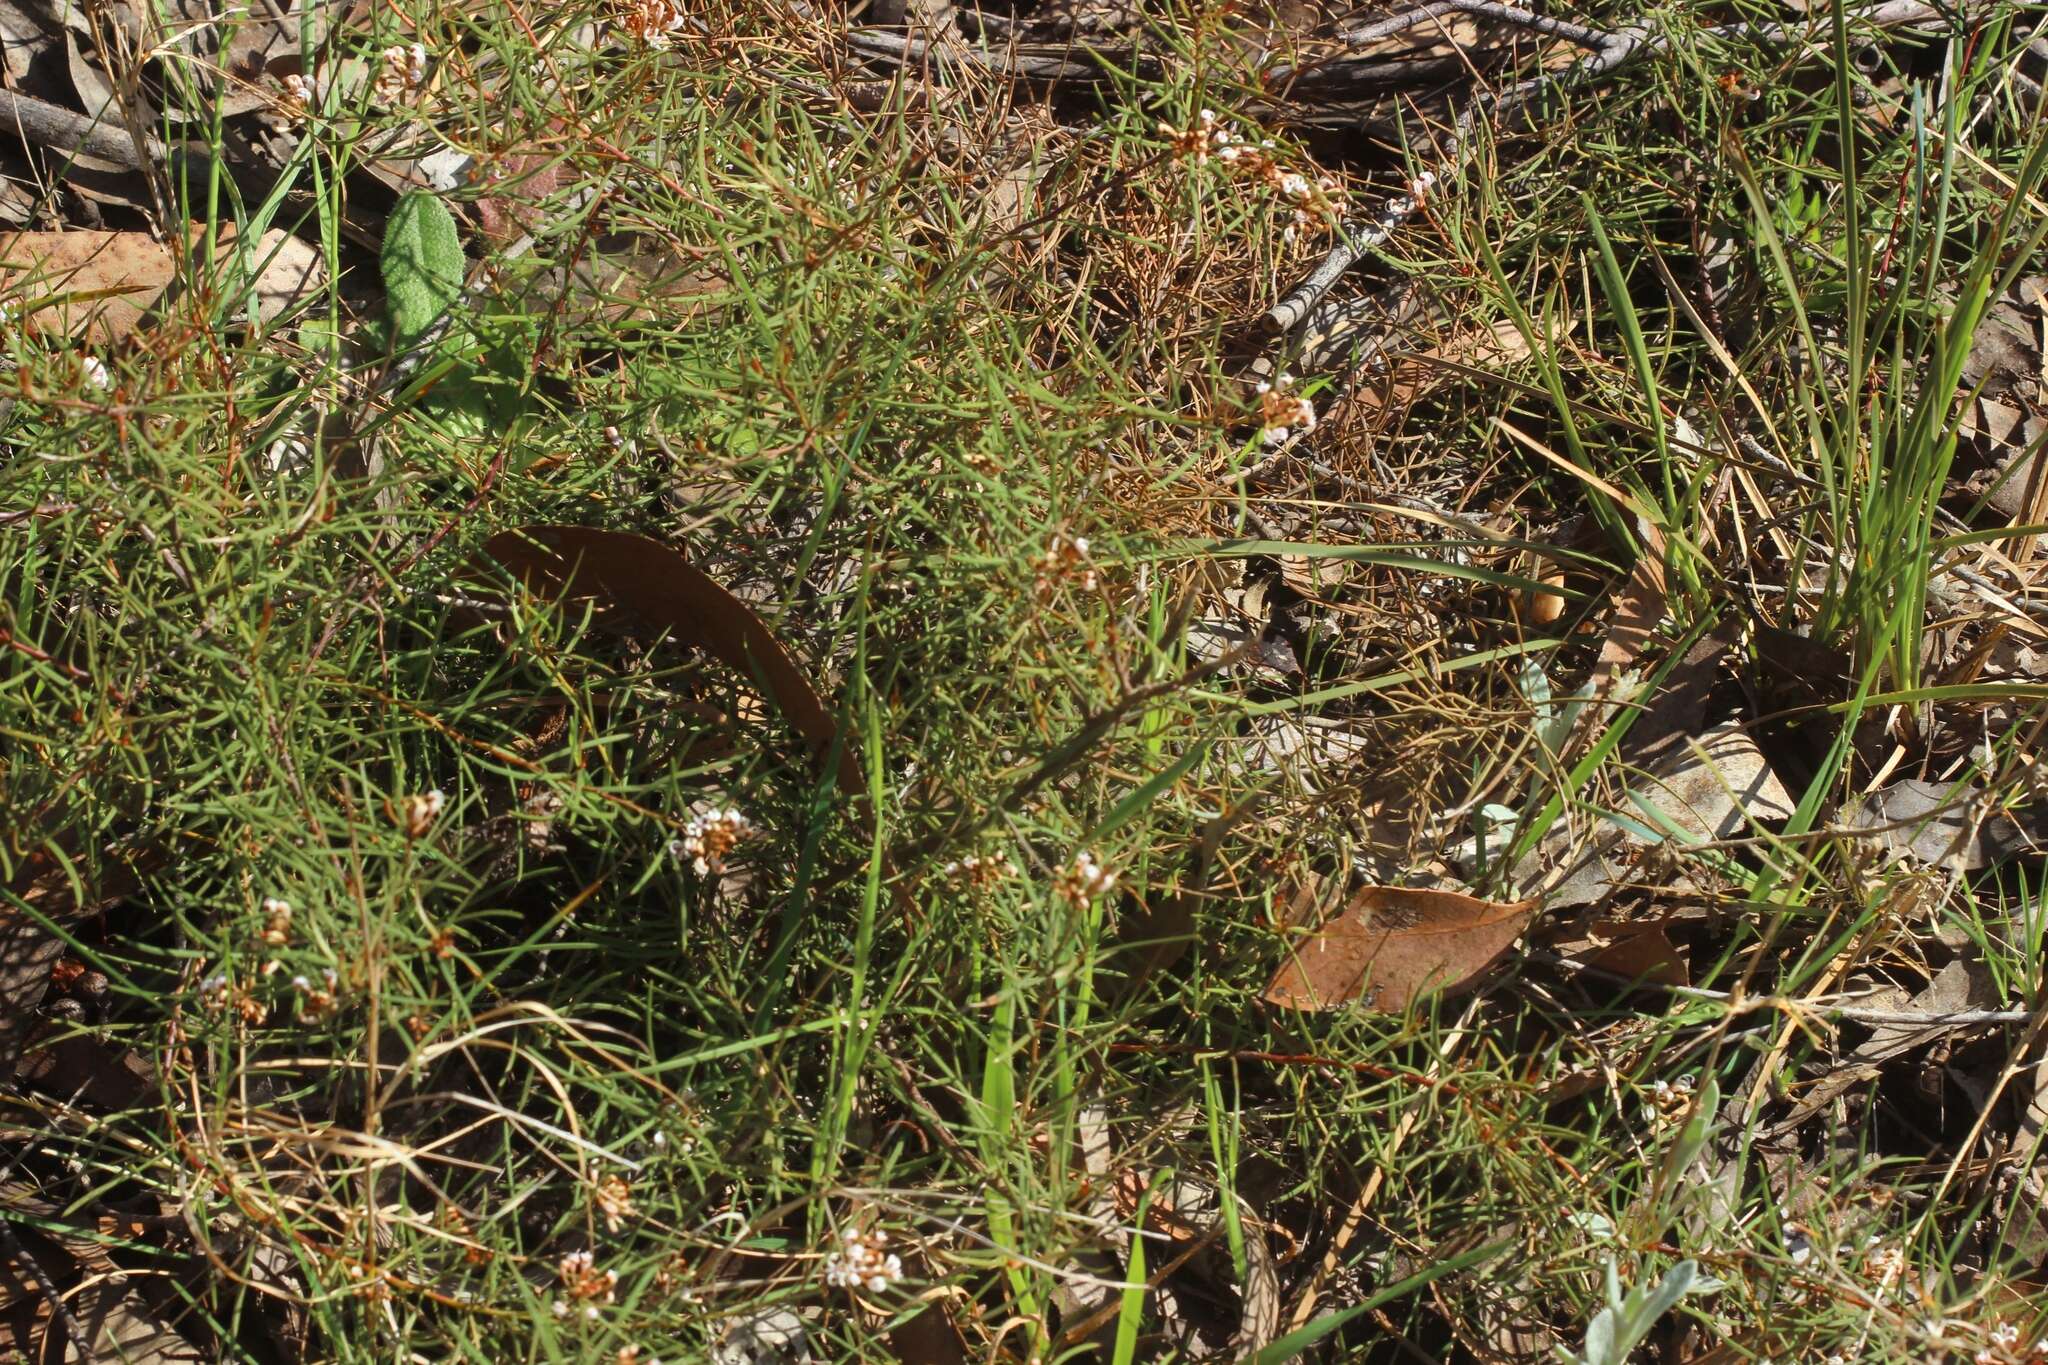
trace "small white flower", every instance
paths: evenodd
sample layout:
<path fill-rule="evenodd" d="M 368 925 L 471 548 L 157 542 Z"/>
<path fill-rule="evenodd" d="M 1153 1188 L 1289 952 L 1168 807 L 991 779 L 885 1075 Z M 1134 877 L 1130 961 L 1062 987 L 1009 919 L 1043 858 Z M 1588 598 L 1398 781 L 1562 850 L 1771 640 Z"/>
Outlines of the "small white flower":
<path fill-rule="evenodd" d="M 1072 862 L 1057 875 L 1053 888 L 1055 895 L 1077 910 L 1084 908 L 1097 898 L 1111 891 L 1117 883 L 1116 874 L 1101 866 L 1090 852 L 1077 852 Z"/>
<path fill-rule="evenodd" d="M 401 800 L 399 810 L 399 823 L 410 839 L 423 838 L 446 805 L 446 796 L 440 789 L 434 789 L 422 794 L 409 795 Z"/>
<path fill-rule="evenodd" d="M 881 1294 L 902 1278 L 903 1270 L 900 1257 L 886 1250 L 887 1233 L 879 1230 L 867 1233 L 849 1228 L 842 1235 L 842 1247 L 827 1256 L 824 1269 L 825 1283 L 836 1288 L 865 1288 L 869 1293 Z"/>
<path fill-rule="evenodd" d="M 270 896 L 262 902 L 261 909 L 264 919 L 264 926 L 260 934 L 260 941 L 269 947 L 284 947 L 290 940 L 293 907 L 287 900 Z"/>
<path fill-rule="evenodd" d="M 88 387 L 103 390 L 111 388 L 113 380 L 110 370 L 102 360 L 94 356 L 85 356 L 82 363 L 84 384 Z"/>
<path fill-rule="evenodd" d="M 694 871 L 700 876 L 723 872 L 725 858 L 739 842 L 751 835 L 754 829 L 752 822 L 737 809 L 713 809 L 694 816 L 686 827 L 682 838 L 671 845 L 671 850 L 679 856 L 688 856 Z"/>
<path fill-rule="evenodd" d="M 685 28 L 686 12 L 681 0 L 636 0 L 625 19 L 625 25 L 630 33 L 649 48 L 660 50 L 669 47 L 675 36 Z"/>
<path fill-rule="evenodd" d="M 1015 869 L 1006 854 L 998 852 L 990 855 L 971 855 L 946 863 L 940 870 L 940 875 L 961 888 L 977 891 L 986 891 L 1010 876 Z"/>
<path fill-rule="evenodd" d="M 1280 177 L 1279 186 L 1280 193 L 1290 199 L 1305 199 L 1311 195 L 1312 187 L 1306 177 L 1296 172 L 1287 172 Z"/>
<path fill-rule="evenodd" d="M 2010 1348 L 2019 1341 L 2021 1333 L 2017 1326 L 2007 1322 L 2000 1322 L 1993 1327 L 1989 1334 L 1990 1340 L 1996 1345 L 2003 1348 Z"/>
<path fill-rule="evenodd" d="M 393 104 L 400 102 L 424 85 L 427 77 L 427 52 L 422 44 L 415 42 L 408 45 L 394 45 L 385 49 L 381 55 L 382 69 L 374 82 L 375 93 L 386 103 Z"/>
<path fill-rule="evenodd" d="M 1037 591 L 1041 597 L 1049 596 L 1063 583 L 1071 579 L 1083 592 L 1094 592 L 1098 585 L 1098 577 L 1089 559 L 1089 542 L 1086 537 L 1055 534 L 1049 541 L 1047 549 L 1038 562 Z"/>

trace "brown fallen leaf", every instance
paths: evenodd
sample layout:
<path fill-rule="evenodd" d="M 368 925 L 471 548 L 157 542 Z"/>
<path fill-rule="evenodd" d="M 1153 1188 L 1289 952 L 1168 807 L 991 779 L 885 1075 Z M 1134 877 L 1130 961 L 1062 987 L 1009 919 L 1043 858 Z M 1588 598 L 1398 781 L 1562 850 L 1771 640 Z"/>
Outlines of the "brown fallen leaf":
<path fill-rule="evenodd" d="M 1520 329 L 1512 321 L 1503 320 L 1486 327 L 1461 329 L 1437 344 L 1419 352 L 1394 357 L 1377 383 L 1361 387 L 1352 400 L 1359 411 L 1373 414 L 1404 411 L 1429 392 L 1462 373 L 1495 371 L 1527 358 L 1532 353 Z"/>
<path fill-rule="evenodd" d="M 132 332 L 176 275 L 176 260 L 169 246 L 140 231 L 82 231 L 20 232 L 0 237 L 0 291 L 26 293 L 25 315 L 47 330 L 96 341 L 115 340 Z"/>
<path fill-rule="evenodd" d="M 1613 597 L 1613 620 L 1593 672 L 1595 696 L 1606 696 L 1627 675 L 1637 671 L 1650 642 L 1668 610 L 1668 588 L 1663 562 L 1665 546 L 1660 531 L 1642 524 L 1638 528 L 1645 536 L 1645 551 L 1638 559 L 1626 581 Z"/>
<path fill-rule="evenodd" d="M 645 536 L 576 526 L 538 525 L 501 533 L 487 543 L 485 552 L 540 595 L 603 598 L 647 622 L 671 631 L 679 642 L 698 648 L 756 682 L 805 741 L 815 759 L 829 753 L 837 736 L 836 723 L 801 668 L 753 610 L 670 547 Z M 851 746 L 841 747 L 836 774 L 838 785 L 848 796 L 863 797 L 867 788 Z"/>
<path fill-rule="evenodd" d="M 82 231 L 22 232 L 0 236 L 0 292 L 21 291 L 26 297 L 25 313 L 44 329 L 95 342 L 115 341 L 135 331 L 180 273 L 173 248 L 139 231 Z M 245 280 L 259 322 L 271 323 L 298 300 L 325 286 L 325 266 L 317 248 L 279 229 L 269 229 L 251 245 L 244 259 L 252 272 Z M 220 252 L 226 253 L 237 240 L 231 225 L 218 238 Z"/>
<path fill-rule="evenodd" d="M 1610 924 L 1595 927 L 1595 940 L 1577 955 L 1589 967 L 1624 980 L 1683 988 L 1690 985 L 1689 969 L 1684 958 L 1659 924 Z M 1602 935 L 1612 935 L 1604 942 L 1599 941 Z"/>
<path fill-rule="evenodd" d="M 81 868 L 77 850 L 45 845 L 22 860 L 10 882 L 0 886 L 0 1082 L 14 1078 L 23 1046 L 36 1028 L 36 1012 L 51 987 L 51 970 L 64 951 L 64 939 L 47 925 L 69 926 L 107 909 L 141 889 L 141 875 L 163 860 L 153 850 L 109 848 L 95 861 Z"/>
<path fill-rule="evenodd" d="M 1358 891 L 1343 911 L 1294 948 L 1269 985 L 1263 998 L 1274 1005 L 1305 1010 L 1327 1009 L 1357 1001 L 1372 1009 L 1397 1013 L 1427 994 L 1455 992 L 1471 985 L 1519 939 L 1537 907 L 1535 900 L 1502 904 L 1452 892 L 1374 886 Z"/>

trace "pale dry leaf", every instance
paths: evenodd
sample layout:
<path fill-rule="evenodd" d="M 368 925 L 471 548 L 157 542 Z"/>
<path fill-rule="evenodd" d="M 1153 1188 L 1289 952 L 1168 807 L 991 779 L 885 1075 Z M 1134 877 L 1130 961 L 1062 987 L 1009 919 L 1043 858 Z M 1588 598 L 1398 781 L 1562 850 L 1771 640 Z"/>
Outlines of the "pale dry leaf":
<path fill-rule="evenodd" d="M 64 27 L 60 19 L 40 0 L 0 0 L 0 71 L 9 90 L 40 95 L 31 84 L 32 73 L 39 67 L 48 67 L 63 40 Z"/>
<path fill-rule="evenodd" d="M 1907 779 L 1864 795 L 1841 812 L 1841 826 L 1874 843 L 1888 858 L 1905 857 L 1933 866 L 1973 872 L 2028 853 L 2038 853 L 2048 840 L 2048 830 L 2038 810 L 2013 811 L 1988 805 L 1982 787 L 1974 782 L 1944 783 Z"/>
<path fill-rule="evenodd" d="M 1754 836 L 1758 827 L 1789 818 L 1795 804 L 1742 724 L 1724 721 L 1681 746 L 1673 746 L 1656 772 L 1635 779 L 1620 811 L 1627 823 L 1602 819 L 1590 836 L 1580 836 L 1560 823 L 1516 869 L 1517 882 L 1555 908 L 1599 903 L 1621 888 L 1650 880 L 1678 891 L 1696 889 L 1690 873 L 1680 866 L 1659 869 L 1645 856 L 1654 850 L 1681 857 L 1688 846 Z"/>
<path fill-rule="evenodd" d="M 320 295 L 325 289 L 327 276 L 324 258 L 317 246 L 281 229 L 272 228 L 261 234 L 246 258 L 254 273 L 250 297 L 259 322 L 267 326 L 274 323 L 301 301 Z"/>
<path fill-rule="evenodd" d="M 1997 1008 L 1999 1001 L 1996 983 L 1987 965 L 1975 955 L 1956 959 L 1942 968 L 1928 985 L 1912 997 L 1905 1007 L 1907 1013 L 1934 1016 Z M 1870 1036 L 1855 1048 L 1848 1059 L 1853 1063 L 1876 1065 L 1916 1049 L 1968 1026 L 1931 1018 L 1928 1023 L 1888 1022 L 1874 1026 Z"/>
<path fill-rule="evenodd" d="M 168 1326 L 137 1293 L 122 1282 L 128 1277 L 117 1274 L 109 1278 L 91 1277 L 67 1304 L 89 1341 L 76 1344 L 81 1359 L 129 1362 L 139 1365 L 196 1365 L 216 1358 Z"/>

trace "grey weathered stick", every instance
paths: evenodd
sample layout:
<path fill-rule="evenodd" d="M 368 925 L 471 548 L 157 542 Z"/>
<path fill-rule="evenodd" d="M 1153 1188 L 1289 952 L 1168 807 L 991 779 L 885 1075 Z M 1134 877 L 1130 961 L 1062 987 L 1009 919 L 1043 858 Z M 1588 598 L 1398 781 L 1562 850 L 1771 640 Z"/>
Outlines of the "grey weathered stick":
<path fill-rule="evenodd" d="M 1672 37 L 1637 24 L 1607 33 L 1538 16 L 1489 0 L 1430 0 L 1414 23 L 1453 12 L 1478 14 L 1550 33 L 1590 49 L 1586 57 L 1561 71 L 1539 73 L 1512 86 L 1493 100 L 1475 102 L 1457 121 L 1437 174 L 1446 181 L 1461 173 L 1471 133 L 1483 112 L 1497 119 L 1521 109 L 1540 95 L 1602 79 L 1637 58 L 1670 48 Z M 1414 212 L 1419 202 L 1410 194 L 1391 199 L 1377 219 L 1363 226 L 1343 225 L 1339 241 L 1305 279 L 1267 314 L 1268 325 L 1278 333 L 1292 330 L 1355 263 L 1384 243 Z M 1731 24 L 1703 30 L 1702 38 L 1777 45 L 1813 39 L 1818 29 L 1810 23 Z M 1924 0 L 1886 0 L 1850 11 L 1849 19 L 1884 28 L 1941 20 L 1943 12 Z M 1388 24 L 1397 24 L 1390 32 L 1413 26 L 1406 14 L 1355 32 L 1362 43 Z"/>
<path fill-rule="evenodd" d="M 1431 0 L 1428 3 L 1360 27 L 1344 31 L 1339 35 L 1349 46 L 1362 46 L 1429 23 L 1452 14 L 1464 14 L 1493 19 L 1561 38 L 1587 48 L 1599 48 L 1611 35 L 1599 30 L 1542 15 L 1498 0 Z"/>
<path fill-rule="evenodd" d="M 139 151 L 136 138 L 124 129 L 62 107 L 12 91 L 0 90 L 0 126 L 12 127 L 28 145 L 65 153 L 80 153 L 141 170 L 143 154 L 163 159 L 167 148 L 154 138 L 145 138 Z"/>
<path fill-rule="evenodd" d="M 11 130 L 28 146 L 60 155 L 85 154 L 145 174 L 179 160 L 196 179 L 213 162 L 216 152 L 208 144 L 194 139 L 168 144 L 153 136 L 134 134 L 125 128 L 17 92 L 0 90 L 0 134 Z M 281 176 L 277 169 L 252 162 L 222 158 L 222 170 L 251 202 L 260 202 L 274 190 Z M 356 207 L 352 198 L 344 205 L 342 227 L 373 246 L 380 238 L 383 216 Z"/>

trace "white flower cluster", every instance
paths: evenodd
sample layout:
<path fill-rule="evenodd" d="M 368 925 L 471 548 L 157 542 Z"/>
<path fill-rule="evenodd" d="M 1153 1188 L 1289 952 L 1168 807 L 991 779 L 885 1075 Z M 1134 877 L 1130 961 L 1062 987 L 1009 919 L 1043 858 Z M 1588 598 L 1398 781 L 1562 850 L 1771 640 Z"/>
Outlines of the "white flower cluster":
<path fill-rule="evenodd" d="M 1076 854 L 1072 862 L 1058 874 L 1054 884 L 1055 895 L 1075 909 L 1083 909 L 1094 900 L 1113 889 L 1117 881 L 1116 874 L 1101 866 L 1090 852 L 1083 851 Z"/>
<path fill-rule="evenodd" d="M 1100 581 L 1090 559 L 1090 543 L 1087 537 L 1054 534 L 1038 564 L 1037 591 L 1041 597 L 1049 596 L 1061 584 L 1070 581 L 1083 592 L 1094 592 Z"/>
<path fill-rule="evenodd" d="M 1317 425 L 1317 416 L 1310 399 L 1291 394 L 1294 376 L 1282 373 L 1274 381 L 1259 381 L 1256 390 L 1260 398 L 1261 440 L 1270 447 L 1283 444 L 1298 432 L 1306 433 Z"/>
<path fill-rule="evenodd" d="M 1006 854 L 999 852 L 991 855 L 971 855 L 946 863 L 940 870 L 942 877 L 966 889 L 980 891 L 989 889 L 1010 876 L 1015 868 Z"/>
<path fill-rule="evenodd" d="M 1171 142 L 1177 154 L 1191 157 L 1199 164 L 1205 164 L 1212 154 L 1219 160 L 1228 163 L 1236 162 L 1262 148 L 1270 149 L 1275 144 L 1266 140 L 1257 148 L 1219 124 L 1218 116 L 1214 110 L 1205 108 L 1200 111 L 1195 126 L 1180 130 L 1164 122 L 1158 125 L 1158 132 Z"/>
<path fill-rule="evenodd" d="M 318 93 L 311 77 L 299 72 L 291 72 L 282 77 L 282 101 L 288 114 L 295 119 L 303 118 L 315 103 Z"/>
<path fill-rule="evenodd" d="M 583 1318 L 594 1321 L 599 1317 L 599 1304 L 613 1304 L 618 1277 L 616 1271 L 595 1269 L 592 1252 L 578 1251 L 564 1256 L 558 1264 L 558 1275 L 569 1302 L 557 1298 L 551 1307 L 557 1317 L 567 1317 L 571 1310 L 571 1302 L 581 1302 Z"/>
<path fill-rule="evenodd" d="M 680 0 L 632 0 L 624 19 L 625 27 L 633 37 L 647 47 L 659 50 L 668 48 L 675 37 L 685 26 L 686 10 Z"/>
<path fill-rule="evenodd" d="M 293 908 L 289 901 L 270 896 L 262 902 L 261 908 L 264 918 L 264 926 L 260 933 L 260 941 L 268 947 L 284 947 L 290 943 Z"/>
<path fill-rule="evenodd" d="M 303 974 L 294 975 L 292 984 L 303 1001 L 297 1017 L 302 1024 L 318 1023 L 332 1014 L 336 1007 L 339 985 L 338 973 L 331 966 L 322 971 L 322 984 L 316 987 L 310 978 Z"/>
<path fill-rule="evenodd" d="M 671 851 L 680 857 L 688 857 L 695 872 L 701 876 L 722 872 L 725 858 L 738 843 L 753 833 L 753 823 L 737 809 L 714 809 L 695 815 L 686 827 L 682 838 L 671 844 Z"/>
<path fill-rule="evenodd" d="M 2021 1339 L 2020 1329 L 2009 1322 L 2000 1321 L 1991 1328 L 1988 1334 L 1990 1345 L 1976 1352 L 1973 1358 L 1975 1365 L 1995 1365 L 2013 1355 Z M 2048 1339 L 2036 1344 L 2034 1351 L 2035 1356 L 2048 1354 Z"/>
<path fill-rule="evenodd" d="M 600 1181 L 593 1192 L 593 1201 L 606 1222 L 607 1230 L 615 1233 L 635 1213 L 630 1184 L 616 1174 L 609 1174 Z"/>
<path fill-rule="evenodd" d="M 1169 140 L 1176 154 L 1191 159 L 1198 165 L 1206 164 L 1211 157 L 1243 174 L 1262 180 L 1289 208 L 1289 221 L 1281 236 L 1291 245 L 1319 216 L 1334 222 L 1334 200 L 1341 188 L 1336 180 L 1324 176 L 1312 181 L 1305 175 L 1283 167 L 1273 154 L 1277 146 L 1270 138 L 1254 142 L 1221 125 L 1214 110 L 1202 109 L 1194 126 L 1182 130 L 1161 122 L 1158 132 Z"/>
<path fill-rule="evenodd" d="M 410 840 L 424 837 L 445 806 L 446 796 L 440 789 L 434 789 L 425 793 L 406 796 L 400 803 L 398 815 L 400 824 Z"/>
<path fill-rule="evenodd" d="M 842 1235 L 842 1248 L 829 1254 L 825 1260 L 824 1275 L 827 1284 L 836 1288 L 866 1289 L 869 1293 L 882 1293 L 903 1277 L 903 1270 L 900 1257 L 887 1251 L 887 1233 L 880 1230 L 865 1233 L 849 1228 Z"/>
<path fill-rule="evenodd" d="M 1643 1115 L 1644 1121 L 1654 1129 L 1676 1120 L 1692 1101 L 1696 1085 L 1695 1079 L 1689 1075 L 1679 1077 L 1675 1083 L 1659 1079 L 1650 1088 L 1650 1102 L 1644 1106 Z"/>
<path fill-rule="evenodd" d="M 375 93 L 387 104 L 399 104 L 425 84 L 427 77 L 427 52 L 422 43 L 415 42 L 408 45 L 396 45 L 386 48 L 381 55 L 382 68 L 374 83 Z"/>

